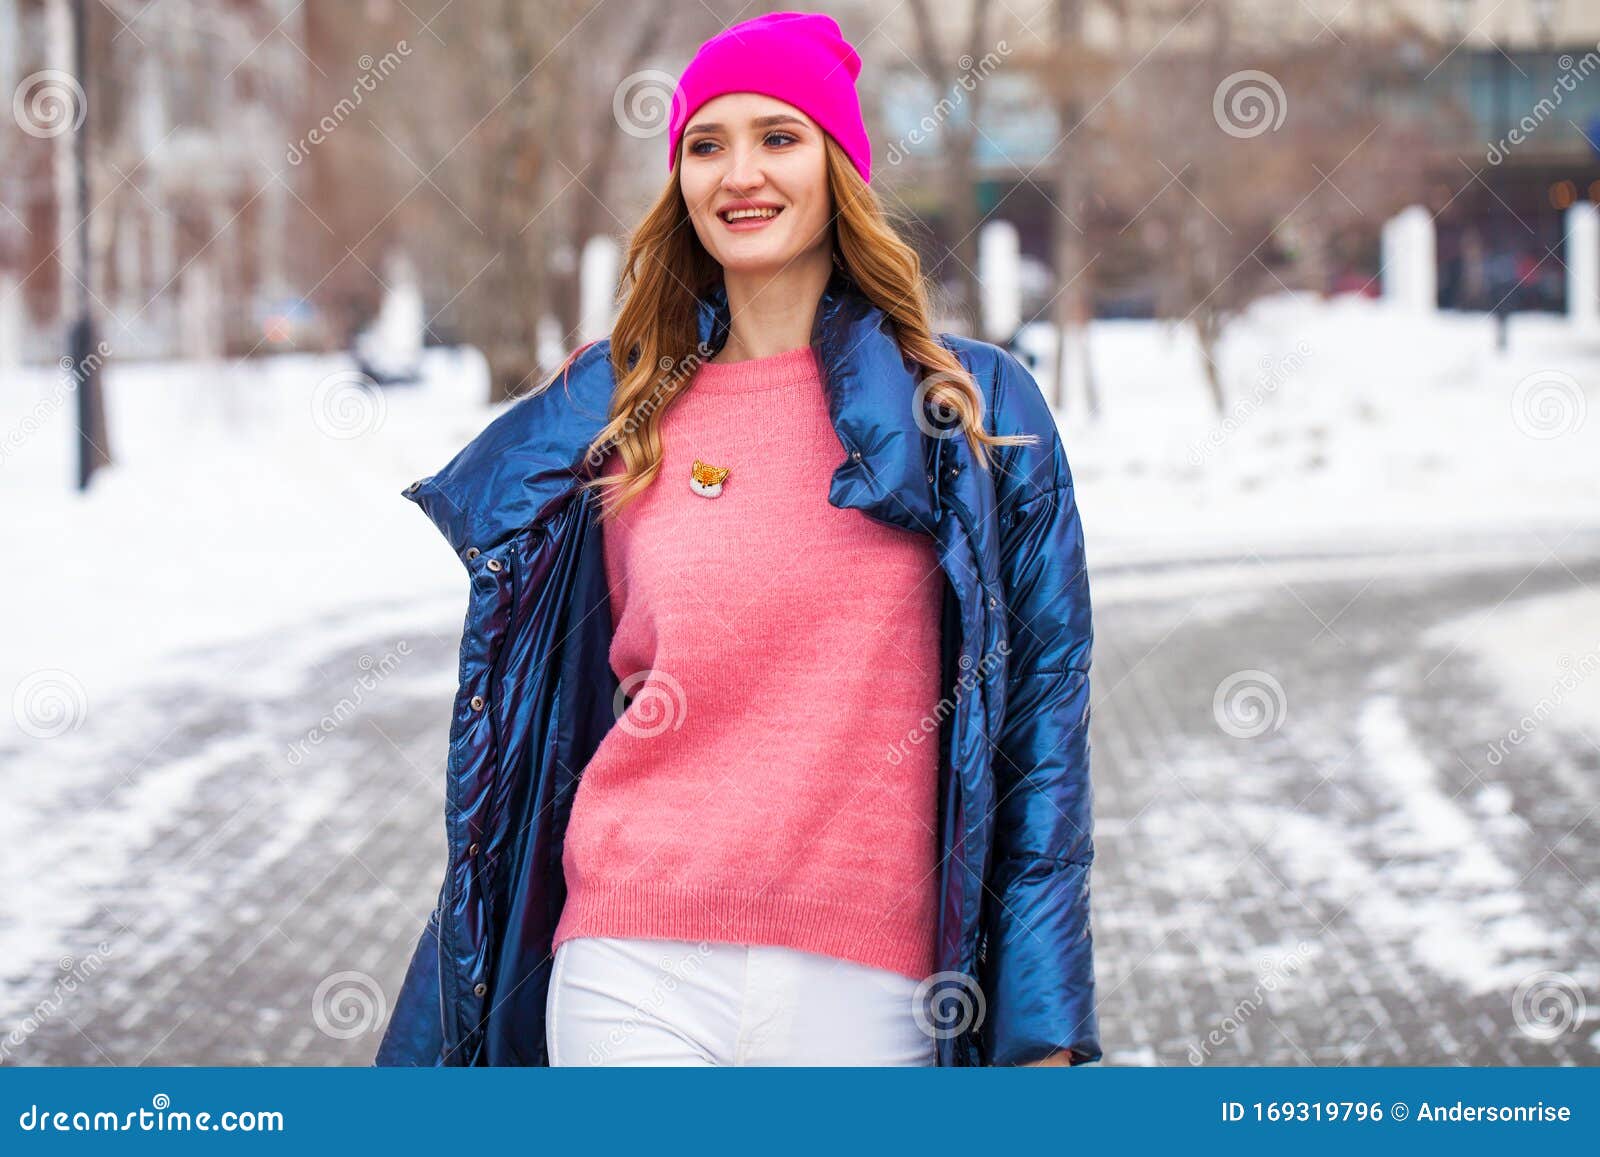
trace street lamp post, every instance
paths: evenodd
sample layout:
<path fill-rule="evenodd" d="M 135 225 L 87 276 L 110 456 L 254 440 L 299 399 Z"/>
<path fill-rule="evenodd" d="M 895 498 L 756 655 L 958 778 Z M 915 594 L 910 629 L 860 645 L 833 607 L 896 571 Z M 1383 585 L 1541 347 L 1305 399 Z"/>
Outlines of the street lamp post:
<path fill-rule="evenodd" d="M 88 139 L 90 122 L 88 21 L 86 0 L 72 0 L 74 72 L 84 93 L 82 121 L 75 130 L 74 151 L 76 197 L 78 208 L 78 235 L 77 256 L 79 291 L 79 315 L 69 328 L 68 353 L 77 401 L 78 452 L 78 490 L 87 490 L 96 469 L 109 463 L 105 414 L 101 391 L 101 359 L 97 346 L 93 316 L 92 273 L 92 252 L 89 219 Z"/>

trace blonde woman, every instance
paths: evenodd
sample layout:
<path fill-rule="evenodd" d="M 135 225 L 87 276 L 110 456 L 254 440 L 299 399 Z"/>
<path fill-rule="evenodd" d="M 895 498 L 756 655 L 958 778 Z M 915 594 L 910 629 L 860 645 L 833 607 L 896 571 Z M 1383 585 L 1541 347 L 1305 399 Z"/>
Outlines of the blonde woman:
<path fill-rule="evenodd" d="M 443 469 L 408 488 L 472 573 L 447 780 L 450 864 L 377 1059 L 377 1064 L 670 1065 L 1066 1065 L 1099 1061 L 1088 888 L 1092 849 L 1088 735 L 1091 614 L 1082 535 L 1068 463 L 1049 407 L 1024 367 L 998 346 L 932 331 L 918 257 L 888 224 L 870 187 L 871 155 L 855 89 L 861 61 L 828 16 L 780 12 L 737 25 L 702 45 L 674 96 L 667 185 L 630 238 L 621 311 L 610 338 L 579 350 L 542 390 L 507 410 Z"/>

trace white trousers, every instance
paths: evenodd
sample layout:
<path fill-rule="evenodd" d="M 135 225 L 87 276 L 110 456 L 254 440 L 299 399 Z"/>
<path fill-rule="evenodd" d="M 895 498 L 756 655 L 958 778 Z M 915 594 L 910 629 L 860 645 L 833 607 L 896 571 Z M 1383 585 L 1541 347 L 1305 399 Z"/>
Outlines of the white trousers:
<path fill-rule="evenodd" d="M 719 1065 L 798 1066 L 934 1066 L 936 1044 L 918 982 L 898 973 L 832 957 L 782 947 L 681 940 L 582 936 L 565 941 L 557 947 L 545 1010 L 550 1065 L 698 1066 Z"/>

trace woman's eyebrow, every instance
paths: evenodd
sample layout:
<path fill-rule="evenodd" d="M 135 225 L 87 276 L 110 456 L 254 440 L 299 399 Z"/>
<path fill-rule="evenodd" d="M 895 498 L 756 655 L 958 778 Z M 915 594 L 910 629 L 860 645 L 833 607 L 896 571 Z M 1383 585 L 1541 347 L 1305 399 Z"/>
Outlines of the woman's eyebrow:
<path fill-rule="evenodd" d="M 780 124 L 793 124 L 805 128 L 804 122 L 788 114 L 774 114 L 766 116 L 755 118 L 749 122 L 751 127 L 758 128 L 768 127 Z M 685 130 L 685 136 L 697 133 L 708 132 L 716 132 L 724 130 L 725 126 L 719 123 L 705 122 L 691 126 Z"/>

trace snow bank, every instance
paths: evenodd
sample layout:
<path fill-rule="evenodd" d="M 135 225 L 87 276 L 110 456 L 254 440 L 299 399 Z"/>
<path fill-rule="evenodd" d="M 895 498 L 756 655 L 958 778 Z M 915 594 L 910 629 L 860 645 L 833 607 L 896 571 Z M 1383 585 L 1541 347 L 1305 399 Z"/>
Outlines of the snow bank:
<path fill-rule="evenodd" d="M 1600 525 L 1600 416 L 1595 387 L 1600 377 L 1600 341 L 1582 340 L 1558 316 L 1526 315 L 1512 319 L 1508 353 L 1496 353 L 1492 319 L 1478 315 L 1404 316 L 1366 298 L 1281 297 L 1262 301 L 1227 333 L 1220 352 L 1228 404 L 1222 417 L 1212 408 L 1192 327 L 1125 321 L 1096 322 L 1089 338 L 1101 396 L 1101 417 L 1088 421 L 1076 387 L 1060 419 L 1078 490 L 1091 562 L 1200 553 L 1329 546 L 1406 547 L 1464 537 L 1488 541 L 1501 534 L 1536 536 L 1553 545 L 1573 525 Z"/>
<path fill-rule="evenodd" d="M 0 404 L 0 535 L 6 543 L 4 646 L 0 651 L 0 684 L 10 695 L 28 675 L 45 670 L 67 671 L 90 699 L 147 679 L 153 664 L 184 653 L 283 630 L 285 637 L 342 614 L 457 592 L 465 598 L 466 571 L 402 490 L 413 480 L 438 468 L 488 421 L 486 370 L 475 352 L 432 349 L 423 385 L 370 391 L 343 357 L 290 356 L 216 364 L 113 363 L 105 376 L 113 467 L 97 476 L 88 494 L 74 490 L 75 397 L 49 369 L 8 375 Z"/>

